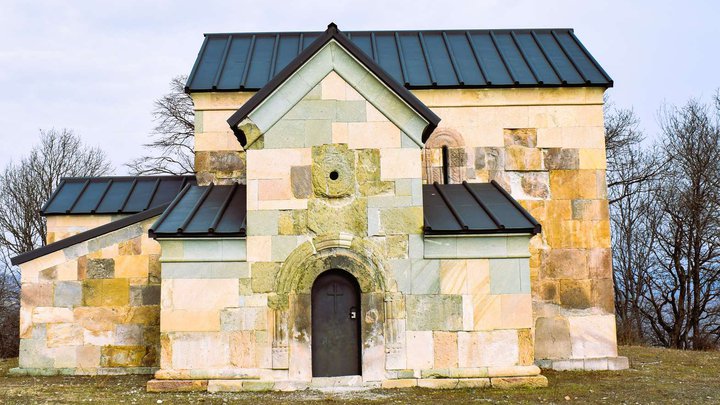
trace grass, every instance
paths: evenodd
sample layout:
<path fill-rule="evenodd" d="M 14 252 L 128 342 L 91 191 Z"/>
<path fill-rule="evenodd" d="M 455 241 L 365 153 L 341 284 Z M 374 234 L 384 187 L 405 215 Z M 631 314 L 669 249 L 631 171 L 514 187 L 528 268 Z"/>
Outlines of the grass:
<path fill-rule="evenodd" d="M 720 352 L 687 352 L 656 348 L 634 347 L 620 347 L 621 354 L 630 357 L 632 367 L 628 370 L 608 372 L 544 372 L 550 382 L 550 388 L 541 389 L 494 390 L 490 389 L 445 391 L 420 389 L 382 390 L 337 394 L 329 394 L 311 391 L 288 393 L 146 393 L 144 388 L 149 376 L 57 377 L 8 377 L 7 370 L 17 365 L 17 359 L 0 360 L 0 404 L 66 403 L 165 404 L 195 403 L 208 404 L 235 403 L 261 405 L 280 404 L 293 401 L 306 402 L 310 401 L 361 404 L 448 403 L 597 403 L 608 404 L 627 403 L 631 404 L 676 403 L 683 404 L 720 403 Z"/>

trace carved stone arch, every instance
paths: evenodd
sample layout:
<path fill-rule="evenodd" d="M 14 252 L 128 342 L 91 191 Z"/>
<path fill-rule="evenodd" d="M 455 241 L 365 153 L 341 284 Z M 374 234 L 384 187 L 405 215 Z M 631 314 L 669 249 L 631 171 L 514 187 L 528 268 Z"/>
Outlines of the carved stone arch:
<path fill-rule="evenodd" d="M 449 183 L 460 183 L 466 179 L 467 173 L 466 167 L 468 158 L 464 139 L 458 130 L 447 127 L 440 127 L 433 132 L 425 144 L 423 154 L 423 179 L 429 184 L 434 182 L 445 183 L 445 172 L 447 172 L 447 179 Z"/>
<path fill-rule="evenodd" d="M 376 246 L 372 242 L 346 234 L 336 234 L 319 236 L 298 246 L 287 258 L 281 267 L 276 279 L 275 292 L 280 296 L 286 297 L 290 294 L 308 294 L 316 277 L 322 272 L 332 269 L 342 269 L 353 275 L 357 280 L 362 293 L 380 293 L 386 291 L 387 285 L 385 274 L 385 266 Z"/>

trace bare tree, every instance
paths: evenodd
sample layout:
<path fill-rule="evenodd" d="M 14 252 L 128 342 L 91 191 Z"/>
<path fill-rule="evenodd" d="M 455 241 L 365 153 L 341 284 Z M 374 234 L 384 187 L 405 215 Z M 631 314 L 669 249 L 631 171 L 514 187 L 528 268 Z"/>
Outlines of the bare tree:
<path fill-rule="evenodd" d="M 684 349 L 703 349 L 719 344 L 720 318 L 717 307 L 720 296 L 720 100 L 716 96 L 714 109 L 695 100 L 691 100 L 681 108 L 667 107 L 660 113 L 663 133 L 662 148 L 669 165 L 668 170 L 659 183 L 659 187 L 652 194 L 655 234 L 654 265 L 646 280 L 649 284 L 645 297 L 648 305 L 645 314 L 656 339 L 665 346 Z"/>
<path fill-rule="evenodd" d="M 0 341 L 0 355 L 6 355 L 13 350 L 17 351 L 17 328 L 12 327 L 17 324 L 18 293 L 20 285 L 19 270 L 10 264 L 9 257 L 35 249 L 45 244 L 47 231 L 45 221 L 38 213 L 60 181 L 61 177 L 96 176 L 109 173 L 111 168 L 107 155 L 100 149 L 84 145 L 79 136 L 66 129 L 58 130 L 52 129 L 46 131 L 40 130 L 40 143 L 31 150 L 29 154 L 17 163 L 8 165 L 0 175 L 0 265 L 0 324 L 0 335 L 5 336 Z M 15 346 L 8 348 L 8 340 Z"/>
<path fill-rule="evenodd" d="M 172 79 L 170 83 L 171 91 L 155 101 L 153 114 L 156 125 L 151 136 L 153 142 L 143 145 L 150 150 L 150 154 L 137 158 L 126 165 L 132 173 L 139 175 L 156 174 L 194 174 L 194 107 L 191 97 L 183 90 L 187 76 L 179 76 Z"/>

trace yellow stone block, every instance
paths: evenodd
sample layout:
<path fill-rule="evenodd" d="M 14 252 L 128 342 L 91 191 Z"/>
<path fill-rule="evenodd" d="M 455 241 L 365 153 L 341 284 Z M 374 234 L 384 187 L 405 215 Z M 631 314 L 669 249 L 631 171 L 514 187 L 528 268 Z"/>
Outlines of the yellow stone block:
<path fill-rule="evenodd" d="M 467 274 L 467 294 L 480 295 L 488 295 L 490 291 L 489 265 L 489 259 L 472 259 L 470 260 L 466 260 Z"/>
<path fill-rule="evenodd" d="M 606 167 L 606 153 L 604 148 L 598 148 L 594 149 L 579 149 L 579 169 L 600 169 L 604 170 Z"/>
<path fill-rule="evenodd" d="M 474 330 L 491 330 L 499 328 L 502 323 L 502 318 L 501 298 L 497 295 L 473 294 L 472 300 L 473 304 Z"/>
<path fill-rule="evenodd" d="M 120 255 L 115 258 L 115 277 L 120 278 L 148 278 L 149 260 L 147 255 L 126 256 Z"/>
<path fill-rule="evenodd" d="M 514 145 L 505 147 L 505 170 L 531 171 L 542 170 L 543 166 L 543 157 L 541 149 Z"/>
<path fill-rule="evenodd" d="M 500 308 L 501 312 L 499 328 L 506 329 L 512 329 L 529 328 L 533 327 L 532 302 L 531 294 L 503 294 L 499 296 L 500 298 Z"/>

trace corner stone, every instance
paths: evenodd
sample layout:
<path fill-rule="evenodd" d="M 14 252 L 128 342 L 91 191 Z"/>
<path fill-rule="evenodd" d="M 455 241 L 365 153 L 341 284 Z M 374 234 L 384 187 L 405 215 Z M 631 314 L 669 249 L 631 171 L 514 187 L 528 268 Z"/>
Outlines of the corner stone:
<path fill-rule="evenodd" d="M 208 384 L 208 380 L 154 380 L 156 379 L 148 381 L 147 386 L 147 392 L 183 392 L 206 391 Z"/>

